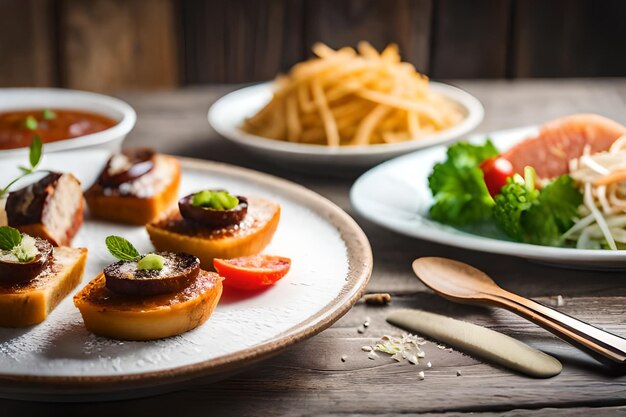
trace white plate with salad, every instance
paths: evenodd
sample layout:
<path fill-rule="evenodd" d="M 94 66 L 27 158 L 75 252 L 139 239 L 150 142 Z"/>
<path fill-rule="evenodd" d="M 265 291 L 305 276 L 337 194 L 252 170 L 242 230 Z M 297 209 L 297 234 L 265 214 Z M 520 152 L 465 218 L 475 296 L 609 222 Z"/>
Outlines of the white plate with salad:
<path fill-rule="evenodd" d="M 626 127 L 597 115 L 573 115 L 538 126 L 525 127 L 475 136 L 447 147 L 437 147 L 395 158 L 368 171 L 357 180 L 351 189 L 351 202 L 359 214 L 384 227 L 409 236 L 463 248 L 519 257 L 576 268 L 626 268 L 626 147 Z"/>

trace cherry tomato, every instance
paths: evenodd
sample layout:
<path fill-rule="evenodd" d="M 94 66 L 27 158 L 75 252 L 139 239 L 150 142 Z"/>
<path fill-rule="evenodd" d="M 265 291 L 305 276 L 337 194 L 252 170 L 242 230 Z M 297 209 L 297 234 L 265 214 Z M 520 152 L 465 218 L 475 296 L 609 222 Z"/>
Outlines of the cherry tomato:
<path fill-rule="evenodd" d="M 291 260 L 285 257 L 265 255 L 260 255 L 248 256 L 231 259 L 214 259 L 213 264 L 216 270 L 224 278 L 224 285 L 240 289 L 249 290 L 259 289 L 273 284 L 285 276 L 289 271 L 291 264 Z"/>
<path fill-rule="evenodd" d="M 494 197 L 500 193 L 502 188 L 506 183 L 508 178 L 514 175 L 514 168 L 510 161 L 500 156 L 488 159 L 483 162 L 480 167 L 483 172 L 486 185 L 491 196 Z"/>

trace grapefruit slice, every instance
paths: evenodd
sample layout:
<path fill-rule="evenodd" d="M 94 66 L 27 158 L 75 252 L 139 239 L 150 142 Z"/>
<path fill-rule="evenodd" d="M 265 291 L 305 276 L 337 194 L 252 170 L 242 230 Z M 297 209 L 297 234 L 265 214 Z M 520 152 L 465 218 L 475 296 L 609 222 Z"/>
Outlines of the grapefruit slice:
<path fill-rule="evenodd" d="M 594 153 L 608 150 L 614 141 L 626 133 L 626 127 L 608 118 L 594 114 L 577 114 L 560 118 L 544 124 L 537 135 L 521 142 L 502 155 L 512 163 L 516 173 L 523 173 L 524 167 L 529 165 L 535 168 L 537 175 L 542 178 L 552 178 L 569 172 L 569 161 L 582 155 L 587 144 L 590 148 L 590 152 Z"/>

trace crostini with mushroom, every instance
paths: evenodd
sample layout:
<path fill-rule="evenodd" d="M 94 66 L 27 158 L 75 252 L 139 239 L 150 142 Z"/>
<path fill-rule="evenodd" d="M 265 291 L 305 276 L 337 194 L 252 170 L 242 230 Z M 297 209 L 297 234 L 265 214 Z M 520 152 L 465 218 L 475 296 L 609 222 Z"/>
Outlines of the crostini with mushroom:
<path fill-rule="evenodd" d="M 123 223 L 143 225 L 157 218 L 175 204 L 180 183 L 180 165 L 177 159 L 170 156 L 155 153 L 152 149 L 140 148 L 138 149 L 126 149 L 121 152 L 111 156 L 97 180 L 85 193 L 85 199 L 92 215 L 97 218 Z"/>
<path fill-rule="evenodd" d="M 258 254 L 270 243 L 279 223 L 281 209 L 279 204 L 265 199 L 232 195 L 224 190 L 203 190 L 179 199 L 177 210 L 162 218 L 145 226 L 153 244 L 160 251 L 181 251 L 193 254 L 199 258 L 203 269 L 213 269 L 213 258 L 223 258 L 227 259 Z"/>
<path fill-rule="evenodd" d="M 217 305 L 222 293 L 222 278 L 217 273 L 200 270 L 200 262 L 197 257 L 183 252 L 156 252 L 141 255 L 130 242 L 118 236 L 109 236 L 106 240 L 107 248 L 118 261 L 109 265 L 80 291 L 74 296 L 74 304 L 79 309 L 87 329 L 97 335 L 122 340 L 153 340 L 181 334 L 197 327 L 207 320 Z"/>
<path fill-rule="evenodd" d="M 84 271 L 87 254 L 86 248 L 55 247 L 47 240 L 25 234 L 14 228 L 3 225 L 0 229 L 0 326 L 13 327 L 29 326 L 44 321 L 52 311 L 79 283 Z"/>

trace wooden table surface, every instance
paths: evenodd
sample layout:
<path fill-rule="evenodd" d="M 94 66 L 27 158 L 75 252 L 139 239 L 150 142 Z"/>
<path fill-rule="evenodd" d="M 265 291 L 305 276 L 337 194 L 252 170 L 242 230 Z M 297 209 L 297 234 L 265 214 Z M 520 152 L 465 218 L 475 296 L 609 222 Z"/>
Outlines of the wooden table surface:
<path fill-rule="evenodd" d="M 375 268 L 367 292 L 390 292 L 393 297 L 392 305 L 384 308 L 369 307 L 360 302 L 331 328 L 277 357 L 219 383 L 207 384 L 200 381 L 178 392 L 145 399 L 93 404 L 47 404 L 0 400 L 1 415 L 79 415 L 102 416 L 159 413 L 174 415 L 239 415 L 396 414 L 417 412 L 461 415 L 472 412 L 479 415 L 581 415 L 626 411 L 626 377 L 611 376 L 597 363 L 540 328 L 502 310 L 455 305 L 435 295 L 418 282 L 409 265 L 415 257 L 432 255 L 450 257 L 469 262 L 487 272 L 502 286 L 512 291 L 550 303 L 555 296 L 562 295 L 565 304 L 557 309 L 626 337 L 626 279 L 623 272 L 596 272 L 559 269 L 514 258 L 458 249 L 400 236 L 355 216 L 369 238 L 374 252 Z M 223 161 L 271 173 L 307 186 L 332 200 L 354 216 L 347 194 L 354 178 L 336 179 L 286 171 L 244 153 L 218 136 L 206 123 L 206 110 L 213 101 L 236 86 L 211 86 L 164 92 L 119 94 L 138 110 L 138 123 L 127 142 L 128 146 L 147 145 L 174 154 Z M 400 334 L 399 330 L 387 324 L 384 319 L 391 310 L 401 307 L 413 307 L 446 314 L 501 331 L 558 357 L 564 364 L 563 372 L 555 378 L 544 380 L 532 379 L 486 364 L 455 351 L 442 350 L 432 343 L 425 345 L 426 357 L 419 365 L 399 364 L 388 358 L 368 359 L 361 346 L 371 344 L 384 334 Z M 485 132 L 537 123 L 576 112 L 596 112 L 626 124 L 626 79 L 598 80 L 466 81 L 454 83 L 478 97 L 485 106 L 486 116 L 478 131 Z M 356 328 L 369 316 L 372 325 L 361 335 Z M 425 380 L 417 377 L 420 370 L 425 370 Z"/>

